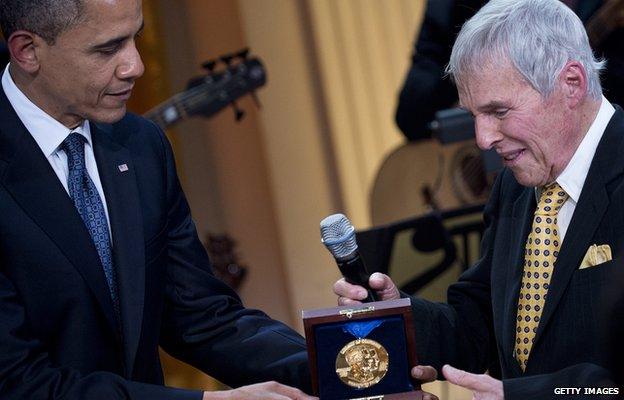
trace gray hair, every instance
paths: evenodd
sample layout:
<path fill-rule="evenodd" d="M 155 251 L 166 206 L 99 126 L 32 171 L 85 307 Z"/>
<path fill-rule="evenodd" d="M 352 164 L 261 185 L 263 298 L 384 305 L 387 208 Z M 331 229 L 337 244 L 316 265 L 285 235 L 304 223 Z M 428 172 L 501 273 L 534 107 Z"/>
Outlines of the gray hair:
<path fill-rule="evenodd" d="M 587 35 L 582 23 L 572 10 L 557 0 L 491 0 L 474 16 L 464 24 L 455 42 L 446 72 L 460 87 L 466 75 L 477 72 L 481 65 L 489 63 L 493 65 L 509 61 L 532 87 L 544 97 L 552 93 L 557 77 L 567 62 L 576 61 L 583 65 L 587 75 L 588 91 L 591 97 L 598 99 L 602 93 L 599 74 L 605 65 L 605 60 L 596 60 L 590 47 Z"/>
<path fill-rule="evenodd" d="M 1 0 L 0 11 L 0 25 L 4 36 L 6 40 L 15 32 L 19 30 L 25 30 L 36 34 L 40 36 L 49 44 L 53 44 L 60 33 L 75 25 L 79 21 L 83 11 L 83 0 Z"/>

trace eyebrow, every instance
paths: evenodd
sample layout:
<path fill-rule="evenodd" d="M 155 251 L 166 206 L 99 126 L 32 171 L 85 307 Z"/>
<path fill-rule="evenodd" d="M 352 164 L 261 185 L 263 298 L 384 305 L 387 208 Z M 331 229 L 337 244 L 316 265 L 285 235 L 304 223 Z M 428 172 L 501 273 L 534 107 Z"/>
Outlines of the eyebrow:
<path fill-rule="evenodd" d="M 478 110 L 483 111 L 487 111 L 500 108 L 506 108 L 510 107 L 506 103 L 499 101 L 491 101 L 481 106 L 477 107 Z"/>
<path fill-rule="evenodd" d="M 124 37 L 119 37 L 113 38 L 105 42 L 100 44 L 94 45 L 92 49 L 97 51 L 98 50 L 116 46 L 126 40 L 130 36 L 122 36 Z M 140 27 L 134 35 L 135 36 L 139 34 L 143 31 L 144 27 L 144 22 L 143 20 Z"/>

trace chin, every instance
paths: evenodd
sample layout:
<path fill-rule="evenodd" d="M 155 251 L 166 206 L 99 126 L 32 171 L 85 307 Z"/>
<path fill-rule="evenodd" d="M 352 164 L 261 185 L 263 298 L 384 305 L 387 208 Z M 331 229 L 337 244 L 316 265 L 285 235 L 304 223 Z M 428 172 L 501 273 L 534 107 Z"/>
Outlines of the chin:
<path fill-rule="evenodd" d="M 522 171 L 517 172 L 512 170 L 515 178 L 520 185 L 528 187 L 535 187 L 542 186 L 548 182 L 543 182 L 543 179 L 534 176 Z"/>
<path fill-rule="evenodd" d="M 530 187 L 539 187 L 544 186 L 550 183 L 547 179 L 540 179 L 535 177 L 525 176 L 515 176 L 519 184 L 523 186 Z"/>
<path fill-rule="evenodd" d="M 126 113 L 126 106 L 118 109 L 112 110 L 107 110 L 94 113 L 87 118 L 93 122 L 111 124 L 116 122 L 122 119 Z"/>

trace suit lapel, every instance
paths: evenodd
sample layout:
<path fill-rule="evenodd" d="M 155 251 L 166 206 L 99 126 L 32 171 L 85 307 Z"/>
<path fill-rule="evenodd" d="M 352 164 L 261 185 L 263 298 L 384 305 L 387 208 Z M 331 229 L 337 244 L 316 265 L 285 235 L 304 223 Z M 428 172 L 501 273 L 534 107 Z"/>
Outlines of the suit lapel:
<path fill-rule="evenodd" d="M 32 137 L 20 121 L 2 90 L 0 90 L 0 140 L 3 148 L 0 156 L 6 161 L 6 167 L 0 181 L 13 198 L 32 219 L 59 248 L 81 275 L 94 294 L 113 332 L 117 331 L 112 303 L 100 259 L 87 229 L 69 197 L 49 163 Z"/>
<path fill-rule="evenodd" d="M 145 261 L 142 217 L 134 166 L 128 149 L 113 140 L 112 126 L 101 124 L 91 124 L 95 155 L 102 184 L 106 197 L 113 239 L 113 250 L 115 265 L 117 271 L 121 313 L 126 374 L 131 376 L 141 330 L 143 315 L 145 283 Z"/>
<path fill-rule="evenodd" d="M 510 256 L 510 265 L 507 271 L 506 291 L 502 295 L 505 300 L 504 309 L 504 319 L 503 348 L 508 350 L 505 355 L 509 368 L 514 369 L 512 376 L 519 376 L 521 371 L 513 353 L 516 334 L 516 320 L 518 299 L 523 270 L 525 243 L 532 225 L 532 218 L 536 203 L 534 190 L 531 188 L 525 188 L 515 202 L 512 211 L 512 222 L 519 225 L 517 228 L 511 227 L 512 234 L 509 247 L 513 252 Z"/>
<path fill-rule="evenodd" d="M 609 197 L 606 187 L 607 183 L 620 174 L 624 166 L 621 156 L 622 152 L 622 129 L 624 129 L 624 114 L 618 106 L 616 112 L 612 118 L 598 146 L 587 176 L 585 182 L 557 260 L 555 266 L 545 305 L 535 339 L 536 344 L 551 318 L 568 285 L 573 273 L 578 269 L 584 255 L 591 243 L 593 237 L 602 220 L 609 205 Z"/>

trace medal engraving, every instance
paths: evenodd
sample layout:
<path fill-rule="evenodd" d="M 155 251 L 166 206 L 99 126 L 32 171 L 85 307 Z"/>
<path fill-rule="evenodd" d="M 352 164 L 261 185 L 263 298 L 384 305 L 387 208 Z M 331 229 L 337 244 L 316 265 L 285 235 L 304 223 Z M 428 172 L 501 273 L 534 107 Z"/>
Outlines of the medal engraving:
<path fill-rule="evenodd" d="M 389 358 L 387 351 L 380 343 L 369 339 L 357 339 L 346 344 L 339 352 L 336 359 L 336 372 L 342 382 L 349 386 L 361 389 L 370 387 L 378 383 L 386 374 L 388 370 Z"/>

